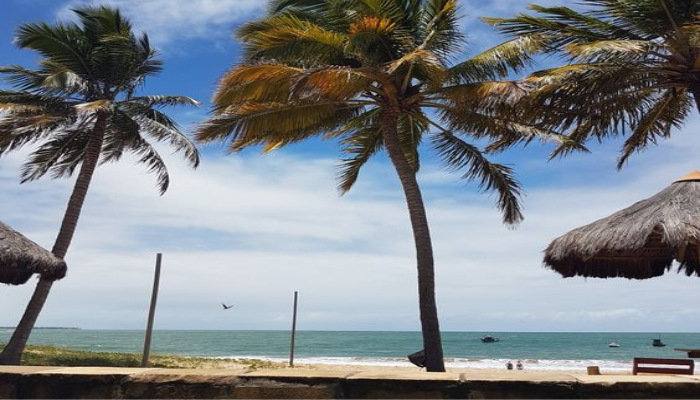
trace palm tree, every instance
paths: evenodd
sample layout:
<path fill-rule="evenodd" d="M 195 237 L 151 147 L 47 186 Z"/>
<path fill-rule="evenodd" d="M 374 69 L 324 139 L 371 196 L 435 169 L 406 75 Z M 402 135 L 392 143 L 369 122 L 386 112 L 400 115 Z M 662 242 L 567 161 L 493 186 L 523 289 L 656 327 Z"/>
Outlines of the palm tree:
<path fill-rule="evenodd" d="M 35 180 L 49 173 L 52 178 L 68 177 L 79 171 L 52 253 L 63 260 L 70 245 L 93 174 L 98 165 L 119 160 L 124 153 L 132 153 L 156 175 L 161 195 L 168 189 L 169 177 L 164 161 L 148 139 L 168 143 L 178 152 L 182 152 L 189 163 L 195 168 L 199 162 L 198 151 L 168 116 L 157 109 L 163 106 L 199 104 L 194 100 L 183 96 L 136 96 L 135 91 L 144 84 L 146 78 L 160 71 L 162 64 L 145 34 L 137 37 L 132 31 L 131 25 L 117 9 L 105 7 L 83 7 L 75 10 L 80 24 L 23 24 L 17 31 L 16 42 L 20 48 L 34 50 L 42 56 L 38 70 L 29 70 L 16 65 L 0 69 L 17 91 L 0 90 L 0 111 L 6 113 L 0 121 L 0 156 L 33 143 L 34 148 L 22 170 L 22 183 Z M 40 277 L 34 293 L 17 328 L 0 356 L 0 364 L 18 364 L 27 340 L 54 282 L 49 277 Z"/>
<path fill-rule="evenodd" d="M 508 102 L 497 101 L 521 90 L 517 84 L 492 81 L 526 65 L 529 59 L 522 43 L 501 46 L 449 67 L 448 60 L 459 55 L 464 36 L 458 31 L 457 0 L 279 0 L 271 2 L 268 16 L 242 26 L 237 33 L 244 46 L 244 61 L 230 70 L 221 78 L 214 97 L 213 116 L 202 124 L 196 135 L 198 142 L 229 141 L 232 153 L 260 144 L 268 151 L 313 137 L 339 140 L 343 154 L 338 176 L 340 194 L 350 190 L 358 178 L 361 168 L 374 156 L 386 150 L 401 183 L 406 199 L 416 247 L 421 327 L 428 371 L 445 371 L 435 296 L 433 250 L 422 194 L 417 181 L 420 144 L 427 140 L 448 169 L 462 172 L 462 178 L 479 181 L 480 189 L 497 192 L 497 203 L 506 224 L 517 224 L 522 218 L 519 200 L 520 188 L 509 167 L 490 162 L 478 148 L 462 138 L 484 139 L 504 134 L 532 139 L 536 136 L 562 138 L 498 117 L 500 111 Z"/>
<path fill-rule="evenodd" d="M 600 139 L 628 134 L 618 164 L 620 169 L 632 154 L 671 136 L 673 128 L 681 126 L 692 111 L 693 103 L 700 113 L 700 3 L 696 0 L 582 0 L 585 11 L 579 12 L 566 7 L 529 6 L 537 15 L 521 14 L 513 18 L 483 18 L 502 32 L 514 36 L 516 41 L 537 41 L 543 53 L 564 55 L 570 61 L 565 65 L 538 72 L 523 80 L 534 92 L 520 104 L 520 118 L 542 128 L 570 132 L 571 143 L 581 144 L 592 138 Z M 567 145 L 554 152 L 562 154 L 571 150 Z M 500 143 L 504 148 L 517 141 Z"/>

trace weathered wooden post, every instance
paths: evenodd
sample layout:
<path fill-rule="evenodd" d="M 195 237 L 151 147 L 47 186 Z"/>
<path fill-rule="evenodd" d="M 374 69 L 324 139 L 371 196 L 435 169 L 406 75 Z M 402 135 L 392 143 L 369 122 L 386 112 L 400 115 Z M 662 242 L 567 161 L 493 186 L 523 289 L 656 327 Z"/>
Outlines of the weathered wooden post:
<path fill-rule="evenodd" d="M 291 336 L 290 354 L 289 361 L 289 365 L 291 368 L 294 364 L 295 337 L 296 329 L 297 311 L 298 297 L 298 293 L 296 290 L 294 293 L 293 317 Z"/>
<path fill-rule="evenodd" d="M 147 368 L 149 365 L 149 359 L 151 343 L 153 325 L 156 305 L 159 287 L 159 283 L 161 266 L 162 254 L 157 252 L 156 262 L 154 282 L 153 286 L 149 313 L 146 333 L 142 361 L 142 367 Z"/>

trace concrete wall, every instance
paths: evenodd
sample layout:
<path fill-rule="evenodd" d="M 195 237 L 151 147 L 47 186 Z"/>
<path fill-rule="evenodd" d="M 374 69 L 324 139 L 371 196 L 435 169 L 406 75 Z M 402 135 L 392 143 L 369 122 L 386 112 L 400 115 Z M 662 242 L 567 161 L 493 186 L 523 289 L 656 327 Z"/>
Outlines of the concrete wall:
<path fill-rule="evenodd" d="M 700 376 L 660 375 L 633 376 L 629 375 L 604 375 L 594 376 L 532 372 L 508 375 L 483 372 L 457 373 L 394 372 L 390 373 L 284 369 L 264 370 L 233 374 L 226 370 L 193 370 L 83 367 L 0 367 L 0 398 L 34 398 L 115 399 L 136 398 L 209 398 L 304 399 L 353 398 L 461 398 L 465 399 L 576 398 L 700 398 Z"/>

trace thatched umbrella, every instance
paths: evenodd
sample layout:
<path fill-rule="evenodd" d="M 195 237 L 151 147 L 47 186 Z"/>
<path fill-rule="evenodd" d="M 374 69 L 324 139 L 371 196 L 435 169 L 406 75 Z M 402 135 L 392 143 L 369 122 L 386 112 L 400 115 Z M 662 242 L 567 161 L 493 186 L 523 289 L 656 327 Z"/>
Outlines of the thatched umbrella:
<path fill-rule="evenodd" d="M 556 239 L 545 250 L 544 265 L 566 277 L 576 276 L 605 278 L 614 277 L 623 277 L 631 279 L 645 279 L 662 275 L 670 269 L 674 260 L 679 263 L 679 272 L 683 271 L 688 275 L 700 276 L 700 171 L 695 171 L 679 179 L 657 194 L 605 218 L 575 229 Z"/>
<path fill-rule="evenodd" d="M 19 285 L 25 283 L 30 278 L 32 274 L 37 273 L 50 279 L 60 279 L 64 277 L 66 272 L 66 263 L 62 260 L 57 258 L 50 252 L 0 221 L 0 282 L 8 284 Z"/>

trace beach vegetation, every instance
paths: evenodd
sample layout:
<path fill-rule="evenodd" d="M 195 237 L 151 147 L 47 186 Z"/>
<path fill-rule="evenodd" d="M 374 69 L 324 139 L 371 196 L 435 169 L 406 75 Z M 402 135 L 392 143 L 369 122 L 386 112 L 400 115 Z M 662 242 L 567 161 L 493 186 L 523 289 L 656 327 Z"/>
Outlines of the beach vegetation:
<path fill-rule="evenodd" d="M 21 359 L 22 365 L 39 366 L 64 366 L 68 367 L 79 366 L 120 367 L 141 367 L 142 354 L 134 353 L 108 352 L 96 352 L 79 350 L 57 346 L 35 345 L 28 345 L 22 355 Z M 151 368 L 235 368 L 243 368 L 251 370 L 260 369 L 281 368 L 285 364 L 256 359 L 244 359 L 214 358 L 158 354 L 153 354 L 149 359 Z"/>
<path fill-rule="evenodd" d="M 118 161 L 129 152 L 150 172 L 156 174 L 158 190 L 163 194 L 168 188 L 169 178 L 167 167 L 153 143 L 164 142 L 174 151 L 180 152 L 193 168 L 200 162 L 197 148 L 179 129 L 173 120 L 160 109 L 167 106 L 198 105 L 197 101 L 185 96 L 155 95 L 139 96 L 135 93 L 144 85 L 147 78 L 161 71 L 162 65 L 146 34 L 135 34 L 129 21 L 115 8 L 100 6 L 84 6 L 74 10 L 77 22 L 48 24 L 43 22 L 22 24 L 17 30 L 15 42 L 19 48 L 35 51 L 40 57 L 38 69 L 28 69 L 17 65 L 2 67 L 0 71 L 14 90 L 0 89 L 0 156 L 27 147 L 31 149 L 22 170 L 21 183 L 33 181 L 48 175 L 52 178 L 77 177 L 52 252 L 59 259 L 65 258 L 76 228 L 96 168 L 101 164 Z M 0 364 L 17 364 L 33 327 L 55 280 L 53 276 L 40 276 L 37 286 L 12 337 L 0 356 Z"/>

